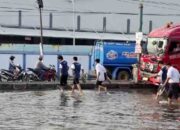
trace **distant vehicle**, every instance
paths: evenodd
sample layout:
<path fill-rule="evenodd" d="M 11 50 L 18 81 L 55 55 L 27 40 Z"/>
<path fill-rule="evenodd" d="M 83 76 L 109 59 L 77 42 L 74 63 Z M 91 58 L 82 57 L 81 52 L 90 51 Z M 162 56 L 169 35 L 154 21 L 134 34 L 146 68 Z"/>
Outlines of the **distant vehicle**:
<path fill-rule="evenodd" d="M 159 81 L 154 77 L 152 77 L 152 74 L 154 74 L 158 72 L 161 68 L 158 65 L 158 61 L 164 61 L 162 62 L 167 63 L 169 62 L 180 71 L 180 24 L 175 25 L 171 23 L 168 24 L 160 28 L 155 29 L 151 32 L 149 33 L 146 46 L 147 47 L 147 51 L 143 54 L 141 55 L 140 66 L 141 72 L 141 76 L 145 79 L 147 79 L 154 84 L 158 83 Z"/>
<path fill-rule="evenodd" d="M 137 56 L 135 53 L 135 41 L 128 41 L 130 42 L 122 41 L 99 41 L 101 42 L 96 42 L 94 48 L 93 46 L 91 61 L 91 69 L 94 69 L 94 60 L 97 58 L 99 58 L 102 65 L 103 64 L 107 70 L 108 74 L 112 79 L 123 80 L 127 80 L 132 79 L 132 69 L 133 69 L 132 65 L 137 63 Z"/>

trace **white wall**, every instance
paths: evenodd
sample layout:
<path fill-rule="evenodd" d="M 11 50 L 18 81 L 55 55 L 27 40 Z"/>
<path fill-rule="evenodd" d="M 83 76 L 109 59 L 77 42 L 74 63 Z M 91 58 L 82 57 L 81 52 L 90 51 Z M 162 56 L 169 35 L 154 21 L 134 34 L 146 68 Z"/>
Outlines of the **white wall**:
<path fill-rule="evenodd" d="M 29 55 L 29 53 L 26 57 L 26 68 L 34 68 L 38 60 L 38 55 Z M 0 65 L 0 69 L 8 69 L 9 65 L 9 56 L 10 58 L 11 54 L 0 54 L 0 58 L 1 62 Z M 49 64 L 55 65 L 55 66 L 57 70 L 57 55 L 45 55 L 44 58 L 44 64 L 48 66 L 51 65 Z M 89 56 L 81 56 L 77 55 L 79 63 L 81 63 L 82 66 L 86 73 L 87 72 L 89 71 Z M 16 55 L 18 54 L 12 54 L 16 57 L 14 61 L 17 64 L 21 64 L 19 65 L 23 66 L 23 56 L 20 54 Z M 73 59 L 74 55 L 63 55 L 64 59 L 68 62 L 69 68 L 73 62 Z M 69 74 L 71 75 L 72 74 L 71 70 L 69 70 Z"/>
<path fill-rule="evenodd" d="M 9 67 L 9 56 L 10 58 L 11 54 L 0 54 L 0 62 L 1 60 L 0 65 L 0 69 L 8 69 Z M 15 57 L 14 63 L 17 64 L 21 65 L 22 67 L 23 63 L 23 59 L 22 55 L 14 55 Z"/>

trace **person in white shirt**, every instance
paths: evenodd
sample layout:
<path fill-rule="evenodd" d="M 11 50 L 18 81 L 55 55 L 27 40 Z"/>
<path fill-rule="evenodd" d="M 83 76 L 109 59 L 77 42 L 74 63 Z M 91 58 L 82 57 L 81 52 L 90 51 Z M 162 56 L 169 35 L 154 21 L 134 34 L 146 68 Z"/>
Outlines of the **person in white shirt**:
<path fill-rule="evenodd" d="M 172 66 L 171 65 L 169 62 L 167 65 L 166 65 L 168 69 L 167 74 L 167 78 L 164 84 L 163 85 L 169 84 L 168 85 L 168 91 L 167 89 L 168 101 L 169 105 L 172 104 L 172 99 L 175 98 L 176 102 L 178 101 L 179 91 L 180 87 L 179 89 L 180 77 L 180 75 L 178 70 Z"/>
<path fill-rule="evenodd" d="M 106 70 L 104 66 L 100 64 L 100 59 L 96 59 L 95 61 L 96 65 L 95 67 L 96 73 L 96 85 L 98 88 L 98 92 L 99 94 L 102 88 L 105 92 L 107 92 L 107 87 L 102 85 L 102 82 L 106 80 L 105 79 Z"/>

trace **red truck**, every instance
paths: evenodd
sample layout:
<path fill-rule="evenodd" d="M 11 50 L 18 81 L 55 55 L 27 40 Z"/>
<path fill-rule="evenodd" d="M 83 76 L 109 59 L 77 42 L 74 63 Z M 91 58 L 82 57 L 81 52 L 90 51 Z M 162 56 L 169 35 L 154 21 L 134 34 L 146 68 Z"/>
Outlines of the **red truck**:
<path fill-rule="evenodd" d="M 155 79 L 152 75 L 159 72 L 160 68 L 158 64 L 158 61 L 162 60 L 165 63 L 169 62 L 180 71 L 180 24 L 174 24 L 170 23 L 165 26 L 160 28 L 155 29 L 149 33 L 147 41 L 147 43 L 143 45 L 145 49 L 143 54 L 141 55 L 140 62 L 140 67 L 142 79 L 148 79 L 151 83 L 155 84 L 159 82 L 156 77 Z"/>

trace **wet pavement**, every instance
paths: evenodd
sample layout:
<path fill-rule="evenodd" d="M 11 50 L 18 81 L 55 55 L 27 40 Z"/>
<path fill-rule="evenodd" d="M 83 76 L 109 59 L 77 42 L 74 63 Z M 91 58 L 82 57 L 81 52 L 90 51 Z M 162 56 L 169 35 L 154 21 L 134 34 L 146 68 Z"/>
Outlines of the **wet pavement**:
<path fill-rule="evenodd" d="M 125 89 L 117 90 L 113 89 L 108 95 L 103 93 L 99 95 L 93 90 L 85 90 L 84 93 L 85 95 L 79 98 L 80 97 L 73 98 L 69 96 L 65 96 L 61 96 L 59 90 L 33 91 L 24 91 L 0 92 L 0 130 L 169 130 L 167 129 L 176 130 L 180 130 L 180 105 L 175 105 L 171 106 L 159 104 L 154 100 L 154 90 L 134 89 Z M 69 91 L 65 93 L 69 95 Z"/>

